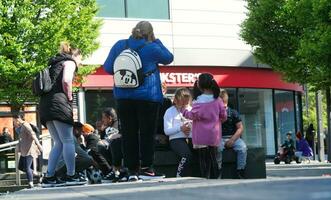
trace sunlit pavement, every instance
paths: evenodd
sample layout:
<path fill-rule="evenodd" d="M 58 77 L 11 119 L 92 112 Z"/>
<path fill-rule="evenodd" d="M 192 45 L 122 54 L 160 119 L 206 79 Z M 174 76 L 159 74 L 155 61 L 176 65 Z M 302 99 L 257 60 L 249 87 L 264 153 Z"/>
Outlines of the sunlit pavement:
<path fill-rule="evenodd" d="M 165 179 L 158 181 L 150 181 L 135 183 L 126 183 L 106 184 L 79 186 L 53 188 L 41 189 L 43 188 L 27 189 L 13 193 L 3 194 L 0 198 L 5 200 L 9 199 L 14 200 L 18 199 L 27 200 L 36 200 L 43 199 L 54 200 L 61 199 L 65 200 L 67 199 L 80 200 L 87 199 L 100 200 L 109 199 L 113 200 L 122 199 L 129 200 L 138 199 L 147 200 L 151 199 L 166 200 L 196 200 L 205 200 L 210 199 L 214 200 L 218 199 L 259 200 L 275 199 L 279 200 L 312 199 L 331 199 L 331 177 L 327 176 L 319 177 L 270 178 L 265 179 L 245 180 L 209 180 L 194 178 L 170 179 Z"/>

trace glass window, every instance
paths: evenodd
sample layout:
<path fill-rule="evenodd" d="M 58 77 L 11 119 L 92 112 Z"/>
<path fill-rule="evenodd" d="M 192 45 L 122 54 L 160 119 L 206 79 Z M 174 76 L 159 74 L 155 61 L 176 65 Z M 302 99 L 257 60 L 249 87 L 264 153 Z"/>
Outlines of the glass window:
<path fill-rule="evenodd" d="M 127 0 L 127 12 L 128 18 L 140 18 L 161 19 L 169 19 L 169 4 L 168 0 L 138 0 L 140 1 L 134 0 Z"/>
<path fill-rule="evenodd" d="M 114 107 L 115 109 L 115 100 L 113 97 L 113 91 L 111 90 L 95 91 L 89 90 L 85 92 L 86 112 L 86 122 L 91 124 L 94 125 L 97 120 L 101 120 L 102 113 L 105 108 L 108 107 Z"/>
<path fill-rule="evenodd" d="M 97 4 L 99 5 L 99 10 L 97 16 L 102 17 L 113 17 L 124 18 L 125 16 L 125 7 L 124 0 L 97 0 Z"/>
<path fill-rule="evenodd" d="M 266 155 L 274 155 L 275 153 L 274 129 L 273 112 L 272 90 L 264 89 L 238 89 L 240 117 L 241 116 L 244 127 L 244 132 L 242 137 L 248 146 L 255 147 L 264 147 L 265 149 Z"/>
<path fill-rule="evenodd" d="M 112 0 L 97 0 L 97 4 L 99 5 L 99 9 L 98 16 L 101 17 L 107 17 L 128 18 L 136 18 L 159 19 L 170 19 L 169 12 L 169 0 Z"/>
<path fill-rule="evenodd" d="M 277 139 L 278 145 L 281 145 L 286 139 L 286 133 L 291 132 L 292 134 L 292 138 L 295 142 L 295 118 L 293 92 L 287 91 L 285 91 L 275 90 L 275 106 L 276 112 L 277 134 Z"/>

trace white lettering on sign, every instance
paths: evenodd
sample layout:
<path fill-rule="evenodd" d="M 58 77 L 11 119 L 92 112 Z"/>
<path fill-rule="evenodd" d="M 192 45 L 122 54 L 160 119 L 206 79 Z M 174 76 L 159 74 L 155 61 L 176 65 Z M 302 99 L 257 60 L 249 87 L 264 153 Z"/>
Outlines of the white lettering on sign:
<path fill-rule="evenodd" d="M 181 84 L 193 83 L 197 80 L 200 73 L 161 73 L 161 80 L 166 82 L 167 83 L 183 83 Z"/>

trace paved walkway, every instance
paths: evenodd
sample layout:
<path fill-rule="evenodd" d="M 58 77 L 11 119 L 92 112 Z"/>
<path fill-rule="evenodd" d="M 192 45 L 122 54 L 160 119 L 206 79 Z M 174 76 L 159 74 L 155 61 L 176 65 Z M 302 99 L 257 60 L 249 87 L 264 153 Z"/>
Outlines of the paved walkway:
<path fill-rule="evenodd" d="M 42 200 L 40 199 L 55 200 L 59 199 L 82 200 L 88 199 L 99 200 L 109 199 L 114 200 L 128 200 L 139 199 L 148 200 L 152 199 L 165 200 L 200 200 L 204 199 L 245 200 L 290 200 L 303 199 L 308 200 L 323 199 L 321 200 L 331 199 L 331 192 L 330 188 L 331 182 L 331 177 L 312 178 L 277 178 L 253 180 L 208 180 L 195 178 L 175 179 L 165 179 L 160 181 L 133 183 L 127 183 L 107 184 L 83 186 L 76 186 L 56 188 L 42 189 L 24 190 L 13 193 L 2 195 L 0 199 L 5 200 Z"/>

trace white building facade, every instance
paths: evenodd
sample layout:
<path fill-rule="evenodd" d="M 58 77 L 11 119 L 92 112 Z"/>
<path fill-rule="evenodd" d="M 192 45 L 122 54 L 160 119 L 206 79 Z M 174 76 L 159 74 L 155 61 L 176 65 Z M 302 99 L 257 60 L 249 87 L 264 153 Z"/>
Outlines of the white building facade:
<path fill-rule="evenodd" d="M 284 140 L 286 133 L 290 131 L 294 134 L 297 130 L 302 130 L 301 103 L 301 96 L 302 88 L 297 84 L 285 83 L 279 74 L 275 73 L 267 66 L 255 61 L 251 52 L 252 48 L 239 37 L 240 25 L 246 17 L 246 1 L 242 0 L 97 0 L 100 7 L 99 15 L 104 21 L 99 39 L 101 47 L 83 62 L 88 65 L 102 65 L 114 43 L 120 39 L 129 38 L 132 29 L 139 21 L 146 20 L 151 22 L 154 28 L 154 33 L 174 55 L 174 62 L 169 66 L 160 68 L 161 74 L 168 85 L 170 97 L 176 87 L 192 87 L 195 78 L 202 72 L 209 72 L 213 74 L 221 87 L 228 90 L 230 97 L 230 106 L 239 111 L 245 127 L 243 138 L 249 146 L 264 147 L 266 154 L 270 156 L 274 155 L 278 147 Z M 101 117 L 102 108 L 116 105 L 112 95 L 112 77 L 104 72 L 101 66 L 95 74 L 89 76 L 78 95 L 79 114 L 79 120 L 93 124 Z"/>

